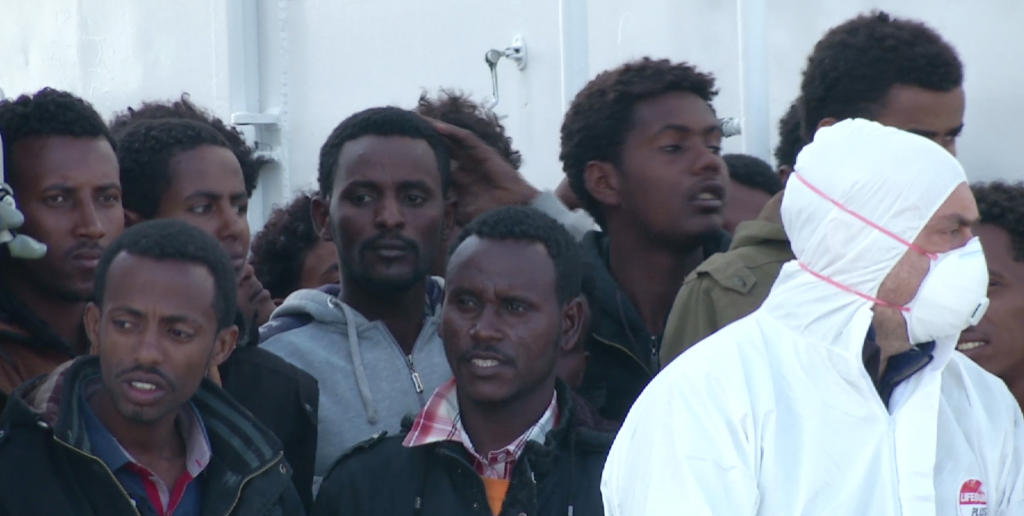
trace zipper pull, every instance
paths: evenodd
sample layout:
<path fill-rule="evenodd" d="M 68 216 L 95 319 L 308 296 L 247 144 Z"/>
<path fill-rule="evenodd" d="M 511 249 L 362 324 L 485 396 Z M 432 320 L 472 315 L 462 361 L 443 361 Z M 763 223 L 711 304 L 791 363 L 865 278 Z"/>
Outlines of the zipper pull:
<path fill-rule="evenodd" d="M 411 355 L 407 355 L 406 358 L 408 365 L 410 369 L 411 377 L 415 387 L 417 393 L 424 393 L 424 386 L 420 376 L 416 370 Z"/>
<path fill-rule="evenodd" d="M 660 369 L 660 364 L 657 341 L 657 337 L 652 335 L 651 338 L 651 351 L 650 362 L 651 370 L 652 374 L 656 374 Z"/>

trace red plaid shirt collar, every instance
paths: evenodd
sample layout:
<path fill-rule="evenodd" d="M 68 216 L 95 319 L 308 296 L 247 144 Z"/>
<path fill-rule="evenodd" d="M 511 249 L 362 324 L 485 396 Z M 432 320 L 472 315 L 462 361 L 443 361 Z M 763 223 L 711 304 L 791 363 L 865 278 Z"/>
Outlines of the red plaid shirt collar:
<path fill-rule="evenodd" d="M 528 441 L 543 443 L 547 435 L 558 423 L 558 410 L 557 395 L 553 393 L 551 402 L 540 419 L 522 435 L 504 448 L 490 452 L 486 457 L 480 456 L 474 449 L 472 443 L 461 422 L 456 392 L 456 383 L 454 377 L 437 389 L 415 421 L 410 431 L 403 442 L 404 447 L 414 447 L 444 441 L 453 441 L 462 444 L 472 457 L 474 468 L 478 474 L 484 477 L 509 480 L 513 469 Z"/>

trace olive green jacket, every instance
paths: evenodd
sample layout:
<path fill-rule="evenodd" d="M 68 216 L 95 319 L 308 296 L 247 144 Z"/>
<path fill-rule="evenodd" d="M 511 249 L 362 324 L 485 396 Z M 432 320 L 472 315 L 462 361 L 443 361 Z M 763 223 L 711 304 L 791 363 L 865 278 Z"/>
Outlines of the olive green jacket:
<path fill-rule="evenodd" d="M 732 244 L 727 252 L 713 255 L 700 265 L 686 279 L 675 300 L 667 321 L 660 357 L 663 367 L 689 348 L 727 325 L 748 315 L 761 306 L 778 275 L 783 264 L 795 258 L 782 225 L 780 212 L 782 197 L 780 192 L 768 202 L 757 219 L 741 223 L 737 228 Z"/>

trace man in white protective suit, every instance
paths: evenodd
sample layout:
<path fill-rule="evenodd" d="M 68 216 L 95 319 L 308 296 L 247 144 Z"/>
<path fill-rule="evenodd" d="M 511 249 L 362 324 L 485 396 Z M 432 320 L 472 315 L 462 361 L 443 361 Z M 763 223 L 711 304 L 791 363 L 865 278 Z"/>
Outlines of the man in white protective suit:
<path fill-rule="evenodd" d="M 987 268 L 979 242 L 970 231 L 979 214 L 960 163 L 942 147 L 920 136 L 864 120 L 848 120 L 817 131 L 814 141 L 800 153 L 780 210 L 797 259 L 785 265 L 763 307 L 689 349 L 652 381 L 629 412 L 609 455 L 601 480 L 605 511 L 608 516 L 705 515 L 1024 516 L 1024 427 L 1020 409 L 1003 383 L 954 349 L 960 332 L 981 318 L 987 306 Z"/>

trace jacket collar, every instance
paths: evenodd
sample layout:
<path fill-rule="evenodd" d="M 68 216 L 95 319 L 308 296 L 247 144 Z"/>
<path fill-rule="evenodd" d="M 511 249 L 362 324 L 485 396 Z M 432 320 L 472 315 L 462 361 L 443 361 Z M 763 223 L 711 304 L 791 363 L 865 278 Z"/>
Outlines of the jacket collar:
<path fill-rule="evenodd" d="M 249 415 L 240 405 L 208 379 L 204 379 L 199 389 L 191 400 L 206 427 L 212 450 L 220 470 L 230 473 L 229 478 L 239 481 L 267 467 L 281 457 L 281 444 L 273 434 Z M 93 454 L 81 411 L 81 404 L 76 402 L 81 396 L 87 382 L 101 378 L 99 356 L 85 356 L 65 363 L 48 376 L 40 377 L 21 386 L 12 394 L 11 407 L 18 403 L 37 420 L 52 428 L 55 437 L 86 453 Z"/>

